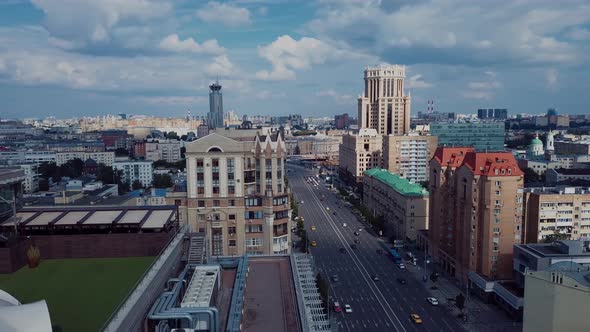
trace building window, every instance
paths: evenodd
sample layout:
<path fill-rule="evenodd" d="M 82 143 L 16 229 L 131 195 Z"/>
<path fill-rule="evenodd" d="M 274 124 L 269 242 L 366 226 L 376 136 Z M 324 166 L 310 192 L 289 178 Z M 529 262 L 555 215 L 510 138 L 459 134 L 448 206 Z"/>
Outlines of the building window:
<path fill-rule="evenodd" d="M 282 184 L 277 184 L 277 192 L 280 193 L 282 192 Z"/>
<path fill-rule="evenodd" d="M 213 207 L 220 207 L 220 200 L 213 200 Z"/>
<path fill-rule="evenodd" d="M 197 193 L 201 195 L 205 194 L 204 193 L 204 187 L 198 187 L 197 189 Z"/>
<path fill-rule="evenodd" d="M 203 161 L 203 159 L 198 159 L 196 160 L 197 168 L 202 168 L 204 164 Z"/>
<path fill-rule="evenodd" d="M 206 220 L 206 216 L 203 214 L 199 214 L 198 216 L 198 220 L 200 221 L 204 221 Z"/>
<path fill-rule="evenodd" d="M 236 215 L 234 214 L 229 214 L 228 219 L 231 220 L 236 220 Z"/>
<path fill-rule="evenodd" d="M 213 187 L 213 194 L 219 194 L 219 187 Z"/>
<path fill-rule="evenodd" d="M 262 219 L 263 217 L 263 212 L 261 211 L 245 211 L 245 218 L 246 220 L 253 219 Z"/>
<path fill-rule="evenodd" d="M 233 247 L 237 246 L 236 245 L 236 240 L 234 240 L 230 239 L 228 245 L 228 246 Z"/>
<path fill-rule="evenodd" d="M 245 228 L 246 233 L 259 233 L 263 232 L 263 226 L 261 225 L 246 225 Z"/>
<path fill-rule="evenodd" d="M 262 246 L 263 244 L 263 240 L 259 238 L 253 238 L 251 239 L 246 239 L 246 246 L 256 246 L 254 247 Z"/>
<path fill-rule="evenodd" d="M 235 186 L 229 186 L 227 187 L 228 189 L 228 194 L 235 194 Z"/>
<path fill-rule="evenodd" d="M 228 233 L 231 234 L 235 234 L 236 232 L 236 227 L 228 227 Z"/>
<path fill-rule="evenodd" d="M 205 207 L 205 201 L 203 200 L 199 200 L 198 203 L 198 207 L 202 208 Z"/>
<path fill-rule="evenodd" d="M 212 167 L 219 167 L 219 159 L 212 159 Z"/>
<path fill-rule="evenodd" d="M 229 204 L 227 205 L 231 206 L 235 206 L 235 200 L 231 199 L 229 200 Z"/>

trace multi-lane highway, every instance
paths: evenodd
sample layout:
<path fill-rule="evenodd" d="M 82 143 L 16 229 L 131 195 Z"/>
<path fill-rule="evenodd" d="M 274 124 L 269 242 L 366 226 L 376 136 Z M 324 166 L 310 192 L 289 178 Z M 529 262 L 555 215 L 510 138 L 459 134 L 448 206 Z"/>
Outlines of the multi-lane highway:
<path fill-rule="evenodd" d="M 378 238 L 367 232 L 348 207 L 320 181 L 316 187 L 315 181 L 307 181 L 308 177 L 315 176 L 316 172 L 297 166 L 290 166 L 289 179 L 290 185 L 299 204 L 299 215 L 304 218 L 309 239 L 316 241 L 317 246 L 311 248 L 317 267 L 327 276 L 337 275 L 339 280 L 330 282 L 331 305 L 335 300 L 342 306 L 349 303 L 353 313 L 335 313 L 330 306 L 330 314 L 336 317 L 341 331 L 463 331 L 456 318 L 452 317 L 443 305 L 433 306 L 427 302 L 428 293 L 421 281 L 414 279 L 412 274 L 396 266 L 386 252 L 378 255 L 377 250 L 384 248 Z M 423 324 L 416 324 L 410 318 L 410 314 L 418 314 L 423 320 Z M 359 242 L 356 249 L 350 248 L 356 239 Z M 398 282 L 400 278 L 406 279 L 405 285 Z M 363 227 L 358 236 L 353 233 Z M 341 252 L 341 248 L 346 248 L 346 253 Z M 380 281 L 372 280 L 376 276 Z"/>

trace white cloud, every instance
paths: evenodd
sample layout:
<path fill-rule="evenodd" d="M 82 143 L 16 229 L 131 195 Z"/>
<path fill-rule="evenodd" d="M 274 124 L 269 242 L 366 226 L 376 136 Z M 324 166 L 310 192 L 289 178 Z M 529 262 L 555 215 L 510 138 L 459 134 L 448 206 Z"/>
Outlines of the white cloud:
<path fill-rule="evenodd" d="M 316 96 L 321 97 L 329 97 L 339 104 L 350 104 L 354 103 L 355 99 L 354 96 L 346 94 L 340 94 L 336 92 L 336 91 L 332 89 L 327 89 L 329 90 L 323 90 L 316 93 Z"/>
<path fill-rule="evenodd" d="M 584 41 L 585 40 L 590 40 L 590 30 L 577 27 L 573 29 L 566 35 L 570 38 L 574 40 Z"/>
<path fill-rule="evenodd" d="M 199 44 L 192 38 L 188 38 L 184 40 L 180 40 L 179 36 L 176 34 L 171 34 L 164 38 L 159 44 L 160 49 L 171 52 L 183 53 L 186 52 L 194 53 L 215 54 L 221 54 L 225 52 L 225 49 L 218 44 L 217 40 L 208 40 L 201 44 Z"/>
<path fill-rule="evenodd" d="M 303 37 L 299 40 L 294 39 L 288 35 L 284 35 L 279 37 L 272 43 L 258 48 L 259 56 L 265 59 L 271 63 L 272 67 L 272 71 L 263 70 L 256 73 L 256 78 L 263 80 L 292 80 L 296 78 L 295 70 L 308 70 L 315 64 L 321 64 L 325 63 L 329 60 L 342 59 L 355 59 L 368 58 L 366 55 L 352 51 L 341 49 L 326 42 L 315 38 Z"/>
<path fill-rule="evenodd" d="M 430 83 L 425 82 L 420 74 L 415 75 L 411 76 L 407 82 L 407 87 L 410 88 L 431 88 L 433 85 Z"/>
<path fill-rule="evenodd" d="M 590 23 L 590 8 L 584 0 L 572 0 L 567 5 L 549 0 L 525 0 L 498 6 L 492 1 L 477 2 L 453 0 L 407 1 L 404 5 L 393 6 L 384 1 L 347 1 L 340 5 L 338 1 L 322 0 L 314 20 L 307 25 L 307 29 L 323 40 L 335 40 L 347 43 L 351 48 L 362 48 L 379 55 L 385 61 L 410 64 L 423 63 L 458 64 L 478 66 L 502 63 L 512 66 L 524 65 L 575 64 L 589 60 L 582 44 L 563 41 L 560 34 L 579 25 Z M 587 36 L 586 31 L 575 29 L 570 34 L 570 38 L 582 40 Z"/>
<path fill-rule="evenodd" d="M 493 94 L 489 91 L 478 91 L 470 90 L 472 91 L 467 91 L 463 92 L 463 96 L 466 98 L 473 99 L 482 99 L 487 100 L 491 99 L 492 95 Z"/>
<path fill-rule="evenodd" d="M 207 97 L 201 96 L 140 96 L 138 97 L 134 97 L 133 101 L 146 104 L 153 105 L 165 105 L 170 106 L 181 105 L 185 105 L 204 104 L 208 101 Z"/>
<path fill-rule="evenodd" d="M 559 74 L 558 70 L 554 68 L 551 68 L 546 71 L 546 77 L 545 75 L 547 87 L 550 89 L 554 89 L 557 88 Z"/>
<path fill-rule="evenodd" d="M 266 16 L 268 13 L 268 8 L 263 6 L 261 7 L 259 7 L 257 11 L 259 15 L 264 16 Z"/>
<path fill-rule="evenodd" d="M 235 71 L 234 66 L 225 54 L 215 57 L 214 61 L 206 67 L 206 73 L 211 76 L 221 76 L 223 77 L 232 75 Z"/>
<path fill-rule="evenodd" d="M 97 44 L 102 45 L 112 42 L 117 38 L 117 29 L 142 24 L 155 19 L 165 19 L 171 13 L 172 5 L 166 1 L 140 0 L 102 0 L 98 1 L 76 0 L 32 0 L 32 4 L 45 13 L 44 26 L 54 39 L 54 45 L 63 46 L 67 49 L 82 48 Z"/>
<path fill-rule="evenodd" d="M 481 81 L 476 81 L 468 82 L 467 86 L 469 90 L 463 92 L 464 97 L 468 98 L 477 99 L 491 99 L 493 95 L 494 90 L 502 88 L 502 83 L 497 80 L 497 76 L 496 72 L 492 71 L 485 71 L 484 74 L 487 77 Z"/>
<path fill-rule="evenodd" d="M 197 11 L 196 16 L 207 23 L 220 23 L 232 27 L 242 26 L 250 23 L 250 12 L 248 9 L 234 6 L 218 2 L 209 2 L 207 5 Z"/>
<path fill-rule="evenodd" d="M 262 91 L 258 91 L 255 95 L 256 99 L 263 100 L 264 100 L 278 99 L 286 97 L 286 93 L 284 92 L 275 92 L 267 90 L 260 90 Z"/>

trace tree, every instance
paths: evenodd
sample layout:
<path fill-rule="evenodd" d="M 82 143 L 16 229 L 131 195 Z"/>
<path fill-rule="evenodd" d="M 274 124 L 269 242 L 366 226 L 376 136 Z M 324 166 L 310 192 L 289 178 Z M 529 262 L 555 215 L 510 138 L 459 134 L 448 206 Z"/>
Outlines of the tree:
<path fill-rule="evenodd" d="M 456 296 L 455 301 L 455 303 L 458 309 L 463 310 L 465 306 L 465 298 L 463 294 L 461 293 L 460 293 Z"/>
<path fill-rule="evenodd" d="M 569 238 L 570 237 L 566 234 L 559 233 L 557 230 L 554 234 L 547 235 L 544 240 L 545 243 L 551 243 L 560 240 L 568 240 Z"/>
<path fill-rule="evenodd" d="M 68 161 L 60 166 L 60 172 L 62 176 L 66 176 L 71 178 L 75 178 L 81 176 L 83 172 L 84 165 L 84 161 L 78 158 L 76 158 Z"/>
<path fill-rule="evenodd" d="M 176 132 L 172 131 L 165 133 L 165 137 L 169 139 L 174 139 L 178 140 L 179 138 L 178 134 Z"/>
<path fill-rule="evenodd" d="M 123 182 L 123 170 L 115 170 L 111 167 L 105 165 L 101 163 L 98 167 L 97 172 L 97 179 L 105 184 L 118 184 L 119 194 L 123 194 L 129 191 L 129 185 L 127 182 Z"/>
<path fill-rule="evenodd" d="M 132 190 L 137 190 L 143 188 L 143 184 L 138 180 L 134 180 L 132 184 Z"/>
<path fill-rule="evenodd" d="M 127 149 L 123 148 L 117 148 L 115 151 L 115 156 L 118 157 L 128 157 L 129 155 L 129 153 Z"/>
<path fill-rule="evenodd" d="M 536 183 L 540 181 L 540 176 L 531 168 L 528 167 L 524 169 L 524 180 L 525 184 Z"/>
<path fill-rule="evenodd" d="M 41 164 L 38 168 L 38 172 L 40 173 L 42 177 L 47 179 L 51 178 L 54 182 L 57 182 L 61 180 L 62 176 L 60 167 L 57 166 L 56 163 L 48 163 L 46 162 Z"/>
<path fill-rule="evenodd" d="M 430 276 L 431 281 L 434 283 L 436 283 L 438 279 L 439 275 L 438 273 L 434 272 L 432 272 Z"/>
<path fill-rule="evenodd" d="M 49 189 L 49 181 L 46 179 L 40 179 L 39 182 L 39 190 L 42 191 L 48 191 Z"/>
<path fill-rule="evenodd" d="M 155 174 L 154 177 L 153 182 L 153 186 L 156 188 L 169 188 L 173 186 L 173 184 L 171 176 L 167 174 Z"/>

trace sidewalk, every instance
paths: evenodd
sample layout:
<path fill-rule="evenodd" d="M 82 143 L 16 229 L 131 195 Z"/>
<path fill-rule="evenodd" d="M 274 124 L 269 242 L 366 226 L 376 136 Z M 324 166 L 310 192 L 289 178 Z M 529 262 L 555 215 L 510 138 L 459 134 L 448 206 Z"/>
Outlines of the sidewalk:
<path fill-rule="evenodd" d="M 475 295 L 467 295 L 463 292 L 466 297 L 465 308 L 467 319 L 463 324 L 464 328 L 468 331 L 476 331 L 495 332 L 499 331 L 518 332 L 522 331 L 522 322 L 516 322 L 509 318 L 507 314 L 493 304 L 488 304 L 483 302 Z M 458 317 L 460 310 L 455 306 L 454 301 L 449 301 L 450 298 L 454 299 L 461 292 L 461 288 L 441 273 L 436 283 L 433 283 L 430 279 L 430 273 L 432 273 L 432 263 L 427 266 L 427 282 L 423 283 L 426 289 L 431 296 L 437 298 L 440 304 L 448 309 L 456 320 L 463 320 Z M 418 265 L 406 264 L 408 272 L 413 273 L 416 279 L 422 281 L 424 273 L 424 259 L 423 255 L 413 251 L 418 260 Z M 431 289 L 435 284 L 437 289 Z M 434 268 L 437 272 L 440 269 Z"/>

